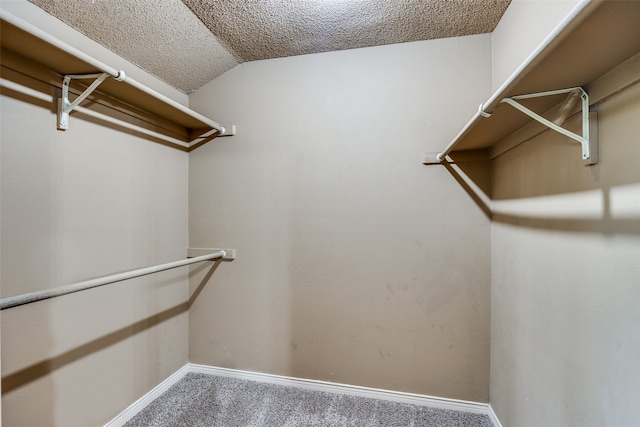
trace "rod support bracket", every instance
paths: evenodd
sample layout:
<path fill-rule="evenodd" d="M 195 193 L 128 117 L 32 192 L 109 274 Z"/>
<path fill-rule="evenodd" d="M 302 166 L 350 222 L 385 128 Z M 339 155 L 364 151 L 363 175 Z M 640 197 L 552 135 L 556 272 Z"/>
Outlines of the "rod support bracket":
<path fill-rule="evenodd" d="M 58 100 L 57 123 L 57 128 L 60 130 L 67 130 L 69 126 L 69 117 L 71 112 L 95 90 L 103 81 L 109 77 L 109 73 L 97 73 L 95 74 L 71 75 L 65 75 L 62 84 L 62 97 Z M 91 79 L 91 78 L 95 79 L 92 84 L 87 87 L 72 103 L 69 98 L 69 85 L 72 79 Z M 125 77 L 124 71 L 119 71 L 116 80 L 123 81 Z"/>
<path fill-rule="evenodd" d="M 515 96 L 504 98 L 499 102 L 508 104 L 530 117 L 553 130 L 574 140 L 581 144 L 582 152 L 582 159 L 586 165 L 591 165 L 596 164 L 598 160 L 597 155 L 596 115 L 589 112 L 589 96 L 583 88 L 579 87 Z M 517 101 L 521 100 L 546 96 L 558 95 L 561 94 L 567 94 L 569 95 L 559 110 L 571 108 L 572 99 L 579 95 L 581 103 L 582 134 L 580 135 L 570 131 L 559 125 L 563 123 L 551 121 L 534 112 Z"/>

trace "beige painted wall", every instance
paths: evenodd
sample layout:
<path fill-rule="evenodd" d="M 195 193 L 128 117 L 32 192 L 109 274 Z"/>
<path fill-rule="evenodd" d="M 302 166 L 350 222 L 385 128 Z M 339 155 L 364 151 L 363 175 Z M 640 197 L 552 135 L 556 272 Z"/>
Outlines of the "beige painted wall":
<path fill-rule="evenodd" d="M 640 108 L 640 85 L 636 85 L 597 105 L 600 163 L 586 168 L 581 164 L 579 147 L 550 130 L 493 160 L 493 169 L 492 278 L 491 404 L 504 426 L 640 426 L 640 408 L 637 403 L 640 390 L 640 171 L 636 163 L 640 155 L 638 112 Z M 639 57 L 625 74 L 640 77 Z M 614 81 L 609 76 L 600 82 Z M 574 119 L 568 126 L 578 125 Z"/>
<path fill-rule="evenodd" d="M 640 109 L 640 85 L 636 86 L 596 107 L 599 113 L 600 164 L 591 168 L 580 165 L 579 149 L 549 132 L 494 160 L 494 198 L 499 199 L 493 208 L 499 213 L 492 226 L 492 358 L 491 403 L 504 425 L 522 427 L 545 425 L 580 426 L 631 426 L 640 424 L 640 409 L 637 403 L 640 392 L 640 183 L 640 172 L 635 162 L 640 156 L 638 113 Z"/>
<path fill-rule="evenodd" d="M 203 289 L 190 312 L 190 361 L 198 363 L 486 402 L 488 398 L 489 330 L 489 221 L 445 168 L 422 166 L 424 152 L 441 150 L 490 93 L 490 35 L 475 36 L 247 63 L 238 66 L 189 97 L 192 108 L 239 127 L 236 138 L 217 140 L 189 153 L 190 247 L 237 247 L 238 259 L 221 267 Z M 202 268 L 191 284 L 194 291 L 206 269 Z"/>
<path fill-rule="evenodd" d="M 492 58 L 493 63 L 492 80 L 493 90 L 497 90 L 542 42 L 545 38 L 581 0 L 512 0 L 504 15 L 492 33 Z"/>
<path fill-rule="evenodd" d="M 1 297 L 64 285 L 108 274 L 185 258 L 187 243 L 187 211 L 188 157 L 186 153 L 72 116 L 69 131 L 56 131 L 56 118 L 51 105 L 3 87 L 1 97 Z M 102 425 L 187 362 L 188 324 L 185 302 L 188 295 L 187 271 L 172 271 L 163 273 L 13 309 L 2 311 L 2 421 L 4 426 L 79 426 Z"/>

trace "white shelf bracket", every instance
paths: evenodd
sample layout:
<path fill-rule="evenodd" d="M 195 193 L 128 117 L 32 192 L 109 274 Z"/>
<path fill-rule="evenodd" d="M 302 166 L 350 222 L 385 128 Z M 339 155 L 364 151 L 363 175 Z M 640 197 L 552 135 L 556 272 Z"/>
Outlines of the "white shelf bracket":
<path fill-rule="evenodd" d="M 589 106 L 589 98 L 587 93 L 580 87 L 571 88 L 509 97 L 503 99 L 499 102 L 508 104 L 530 117 L 553 130 L 574 140 L 580 143 L 582 148 L 582 158 L 586 165 L 597 164 L 597 138 L 595 130 L 596 118 L 595 113 L 590 119 Z M 569 94 L 559 109 L 556 117 L 552 122 L 519 103 L 518 100 L 557 95 L 561 94 Z M 581 99 L 582 109 L 582 135 L 576 134 L 560 126 L 574 106 L 578 99 Z"/>
<path fill-rule="evenodd" d="M 69 117 L 71 112 L 95 90 L 110 74 L 104 73 L 77 75 L 65 75 L 62 84 L 62 97 L 58 100 L 57 128 L 60 130 L 67 130 L 69 126 Z M 69 99 L 69 85 L 72 79 L 91 79 L 92 77 L 96 80 L 88 87 L 71 103 Z M 115 78 L 118 81 L 123 81 L 125 78 L 125 73 L 121 70 Z"/>

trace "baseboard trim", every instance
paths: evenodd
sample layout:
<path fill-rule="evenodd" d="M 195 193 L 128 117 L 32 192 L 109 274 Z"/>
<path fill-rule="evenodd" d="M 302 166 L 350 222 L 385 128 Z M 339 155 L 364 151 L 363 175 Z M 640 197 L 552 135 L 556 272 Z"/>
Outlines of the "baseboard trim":
<path fill-rule="evenodd" d="M 493 408 L 490 403 L 488 406 L 488 415 L 494 427 L 502 427 L 502 425 L 493 409 Z"/>
<path fill-rule="evenodd" d="M 121 427 L 136 415 L 143 409 L 186 375 L 189 371 L 189 364 L 186 364 L 132 404 L 113 419 L 103 426 L 106 427 Z"/>
<path fill-rule="evenodd" d="M 488 404 L 469 401 L 437 397 L 425 395 L 401 392 L 323 381 L 306 379 L 232 369 L 193 364 L 190 364 L 189 372 L 208 374 L 282 385 L 317 391 L 372 398 L 444 409 L 484 414 L 488 415 Z"/>
<path fill-rule="evenodd" d="M 337 383 L 318 380 L 304 379 L 278 375 L 188 363 L 131 405 L 103 427 L 121 427 L 149 404 L 181 379 L 188 373 L 200 373 L 235 378 L 245 380 L 295 387 L 303 389 L 385 400 L 442 409 L 475 413 L 488 415 L 494 427 L 502 427 L 490 404 L 410 393 Z"/>

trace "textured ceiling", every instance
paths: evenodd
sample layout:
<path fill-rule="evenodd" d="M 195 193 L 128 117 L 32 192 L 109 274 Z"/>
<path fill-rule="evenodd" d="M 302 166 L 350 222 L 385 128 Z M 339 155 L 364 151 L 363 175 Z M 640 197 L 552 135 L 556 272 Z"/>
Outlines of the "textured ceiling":
<path fill-rule="evenodd" d="M 247 61 L 406 42 L 491 32 L 494 28 L 509 2 L 504 0 L 277 0 L 254 1 L 223 0 L 182 0 L 235 55 L 238 60 Z"/>
<path fill-rule="evenodd" d="M 190 93 L 241 62 L 331 51 L 492 32 L 511 0 L 182 0 L 28 0 L 123 57 L 186 93 Z"/>

